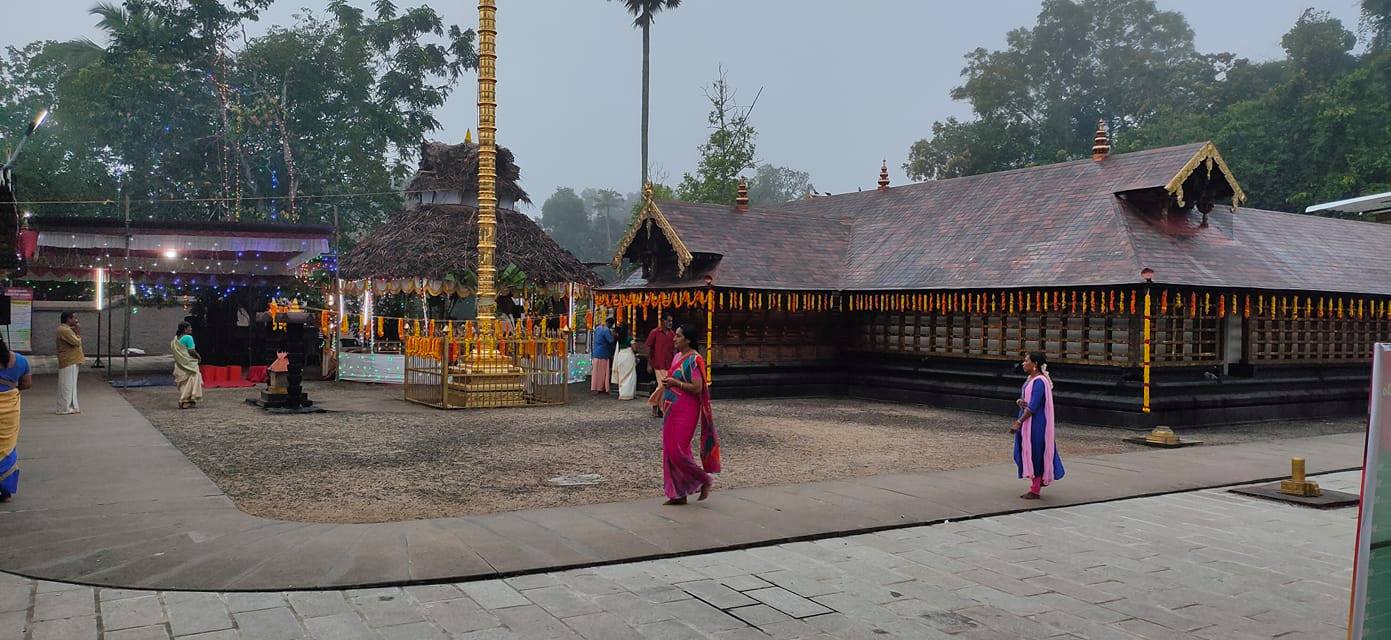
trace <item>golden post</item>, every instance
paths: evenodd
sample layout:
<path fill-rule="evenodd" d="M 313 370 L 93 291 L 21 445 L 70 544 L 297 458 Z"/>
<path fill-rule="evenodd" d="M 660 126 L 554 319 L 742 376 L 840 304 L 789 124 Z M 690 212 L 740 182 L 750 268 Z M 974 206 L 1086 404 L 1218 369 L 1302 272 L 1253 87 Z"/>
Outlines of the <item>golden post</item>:
<path fill-rule="evenodd" d="M 1305 459 L 1296 457 L 1291 459 L 1291 479 L 1281 481 L 1279 491 L 1283 494 L 1306 497 L 1316 497 L 1322 495 L 1322 490 L 1316 482 L 1306 480 Z"/>
<path fill-rule="evenodd" d="M 523 371 L 512 363 L 513 350 L 506 355 L 499 350 L 496 316 L 496 274 L 495 263 L 497 206 L 496 123 L 496 0 L 479 0 L 478 55 L 478 125 L 479 139 L 478 160 L 477 318 L 478 322 L 477 349 L 466 357 L 463 370 L 464 405 L 470 407 L 520 406 L 527 403 L 523 388 Z"/>
<path fill-rule="evenodd" d="M 478 171 L 478 234 L 477 309 L 480 332 L 480 360 L 494 360 L 497 355 L 495 327 L 496 297 L 495 283 L 496 215 L 496 72 L 496 0 L 479 0 L 479 15 L 478 126 L 479 130 Z"/>
<path fill-rule="evenodd" d="M 1143 305 L 1143 310 L 1142 383 L 1142 413 L 1151 413 L 1150 400 L 1151 370 L 1152 308 L 1151 295 L 1148 287 L 1146 287 Z"/>

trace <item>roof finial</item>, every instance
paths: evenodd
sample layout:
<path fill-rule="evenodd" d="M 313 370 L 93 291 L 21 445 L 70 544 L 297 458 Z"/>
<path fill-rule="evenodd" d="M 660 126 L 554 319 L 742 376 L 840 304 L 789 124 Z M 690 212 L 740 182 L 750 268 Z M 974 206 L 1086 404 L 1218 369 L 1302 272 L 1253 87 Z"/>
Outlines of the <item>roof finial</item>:
<path fill-rule="evenodd" d="M 1097 162 L 1104 160 L 1108 156 L 1110 148 L 1109 138 L 1107 132 L 1107 127 L 1104 119 L 1098 119 L 1098 128 L 1095 135 L 1092 151 L 1092 159 Z"/>
<path fill-rule="evenodd" d="M 653 186 L 651 182 L 646 182 L 643 187 L 643 195 L 644 201 L 648 203 L 652 202 L 654 194 Z"/>
<path fill-rule="evenodd" d="M 466 133 L 464 142 L 467 144 L 471 144 L 473 140 L 472 141 L 472 137 L 471 128 L 466 129 Z"/>
<path fill-rule="evenodd" d="M 735 201 L 736 209 L 741 212 L 747 211 L 749 207 L 749 203 L 748 186 L 745 177 L 741 175 L 739 180 L 737 193 Z"/>
<path fill-rule="evenodd" d="M 878 190 L 887 190 L 890 183 L 886 160 L 886 159 L 881 162 L 881 168 L 878 183 Z"/>

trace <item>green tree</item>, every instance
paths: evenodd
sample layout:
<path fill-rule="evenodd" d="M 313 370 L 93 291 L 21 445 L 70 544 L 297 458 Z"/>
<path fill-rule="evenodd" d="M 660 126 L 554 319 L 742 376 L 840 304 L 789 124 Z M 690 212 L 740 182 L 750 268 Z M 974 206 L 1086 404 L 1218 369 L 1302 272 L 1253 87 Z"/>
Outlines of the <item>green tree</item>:
<path fill-rule="evenodd" d="M 1202 55 L 1195 50 L 1192 30 L 1179 12 L 1159 10 L 1152 0 L 1046 0 L 1034 26 L 1009 32 L 1005 50 L 977 49 L 967 54 L 963 84 L 952 91 L 952 98 L 969 102 L 978 120 L 966 123 L 950 120 L 933 124 L 933 136 L 912 145 L 905 169 L 913 179 L 949 177 L 1060 161 L 1080 157 L 1088 153 L 1098 118 L 1105 119 L 1118 136 L 1168 111 L 1207 111 L 1212 98 L 1207 89 L 1231 64 L 1230 54 Z"/>
<path fill-rule="evenodd" d="M 1250 81 L 1250 75 L 1262 76 L 1250 86 L 1255 92 L 1220 87 L 1213 94 L 1231 98 L 1211 113 L 1169 112 L 1118 141 L 1118 150 L 1132 150 L 1212 139 L 1218 145 L 1249 197 L 1248 206 L 1299 212 L 1313 204 L 1384 190 L 1391 179 L 1391 136 L 1384 123 L 1391 120 L 1391 108 L 1384 96 L 1391 95 L 1391 51 L 1372 50 L 1360 57 L 1353 55 L 1354 36 L 1337 20 L 1322 12 L 1307 11 L 1281 39 L 1287 57 L 1261 66 L 1248 76 L 1230 74 L 1221 84 Z"/>
<path fill-rule="evenodd" d="M 741 172 L 754 166 L 756 131 L 749 120 L 758 96 L 748 107 L 737 105 L 735 92 L 728 84 L 725 71 L 721 68 L 718 77 L 705 92 L 712 108 L 707 119 L 711 132 L 706 142 L 700 146 L 700 156 L 695 173 L 685 173 L 675 193 L 681 200 L 719 204 L 732 204 L 736 196 L 739 176 Z"/>
<path fill-rule="evenodd" d="M 612 250 L 616 241 L 614 234 L 615 227 L 623 224 L 622 219 L 615 225 L 613 215 L 615 211 L 621 211 L 624 200 L 623 194 L 611 189 L 585 189 L 582 193 L 582 197 L 594 214 L 595 220 L 593 227 L 596 233 L 602 232 L 603 236 L 602 246 L 608 251 Z"/>
<path fill-rule="evenodd" d="M 60 43 L 36 42 L 21 48 L 9 47 L 4 58 L 0 60 L 0 139 L 5 139 L 8 144 L 0 144 L 0 157 L 7 155 L 10 140 L 16 140 L 36 113 L 45 108 L 54 109 L 43 126 L 30 140 L 16 161 L 15 176 L 18 184 L 17 195 L 23 201 L 48 200 L 60 197 L 67 200 L 98 201 L 113 197 L 119 187 L 111 171 L 112 154 L 101 148 L 77 122 L 63 116 L 64 102 L 59 100 L 57 89 L 59 79 L 71 71 L 72 66 L 68 55 L 56 55 L 50 50 Z M 84 215 L 114 212 L 115 202 L 109 205 L 91 204 L 67 205 L 60 208 L 31 205 L 23 207 L 38 213 L 61 211 L 69 215 Z"/>
<path fill-rule="evenodd" d="M 1296 25 L 1281 38 L 1281 44 L 1286 52 L 1289 67 L 1292 72 L 1301 76 L 1300 80 L 1306 82 L 1322 82 L 1350 69 L 1356 62 L 1351 52 L 1356 43 L 1356 36 L 1346 29 L 1339 20 L 1332 18 L 1328 12 L 1306 9 L 1297 20 Z"/>
<path fill-rule="evenodd" d="M 591 220 L 583 199 L 571 187 L 560 187 L 543 203 L 540 221 L 542 226 L 557 243 L 583 260 L 594 261 L 598 248 L 593 241 Z"/>
<path fill-rule="evenodd" d="M 1391 0 L 1362 0 L 1361 6 L 1362 16 L 1362 25 L 1369 34 L 1369 45 L 1373 50 L 1391 47 Z"/>
<path fill-rule="evenodd" d="M 339 203 L 349 239 L 400 206 L 400 196 L 390 194 L 410 175 L 422 138 L 440 125 L 433 115 L 454 89 L 461 74 L 477 66 L 473 31 L 445 25 L 429 6 L 401 10 L 388 0 L 377 0 L 370 15 L 342 0 L 334 0 L 323 17 L 305 11 L 292 26 L 277 27 L 235 49 L 232 43 L 272 0 L 128 0 L 96 6 L 93 12 L 105 34 L 104 43 L 41 43 L 12 54 L 8 75 L 24 85 L 7 106 L 22 111 L 41 99 L 55 105 L 50 140 L 62 131 L 69 155 L 95 161 L 87 168 L 120 184 L 145 214 L 169 217 L 331 220 L 333 204 Z M 46 199 L 77 199 L 74 188 L 26 170 L 19 176 L 24 193 Z M 353 192 L 388 193 L 342 201 L 302 200 L 300 195 Z M 210 202 L 162 204 L 157 201 L 169 199 L 214 199 Z M 113 188 L 101 196 L 116 198 Z"/>
<path fill-rule="evenodd" d="M 775 204 L 787 202 L 805 197 L 810 187 L 810 177 L 808 173 L 765 163 L 758 166 L 748 184 L 750 204 Z"/>
<path fill-rule="evenodd" d="M 641 184 L 646 185 L 649 180 L 649 156 L 648 152 L 650 73 L 650 37 L 651 27 L 657 14 L 664 10 L 677 8 L 682 0 L 622 0 L 629 14 L 634 17 L 633 26 L 642 30 L 641 150 Z"/>

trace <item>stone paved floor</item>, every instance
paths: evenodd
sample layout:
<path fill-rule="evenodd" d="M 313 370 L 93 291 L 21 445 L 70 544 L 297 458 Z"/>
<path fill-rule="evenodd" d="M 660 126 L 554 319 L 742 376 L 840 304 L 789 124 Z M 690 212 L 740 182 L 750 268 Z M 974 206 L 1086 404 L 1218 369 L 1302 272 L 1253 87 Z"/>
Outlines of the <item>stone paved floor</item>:
<path fill-rule="evenodd" d="M 313 639 L 436 640 L 575 639 L 960 638 L 1196 638 L 1204 640 L 1344 638 L 1356 509 L 1323 511 L 1293 507 L 1216 489 L 1071 507 L 744 550 L 470 583 L 338 591 L 254 593 L 155 592 L 103 589 L 28 580 L 0 573 L 0 640 Z M 1317 478 L 1325 488 L 1356 492 L 1359 474 L 1349 471 Z"/>

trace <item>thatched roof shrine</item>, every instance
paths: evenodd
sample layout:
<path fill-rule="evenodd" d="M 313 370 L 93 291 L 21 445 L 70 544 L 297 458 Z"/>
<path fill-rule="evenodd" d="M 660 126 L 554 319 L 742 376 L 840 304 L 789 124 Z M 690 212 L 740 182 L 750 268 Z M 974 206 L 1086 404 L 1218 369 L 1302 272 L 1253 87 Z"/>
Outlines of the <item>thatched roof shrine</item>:
<path fill-rule="evenodd" d="M 408 206 L 342 256 L 340 267 L 343 277 L 352 280 L 372 279 L 380 290 L 413 290 L 415 281 L 458 281 L 457 294 L 468 295 L 478 263 L 477 191 L 478 145 L 471 142 L 455 145 L 431 142 L 423 144 L 420 169 L 407 188 Z M 556 243 L 532 218 L 507 206 L 511 202 L 531 202 L 518 183 L 520 172 L 509 149 L 498 147 L 498 195 L 496 268 L 500 273 L 512 264 L 522 271 L 531 283 L 544 286 L 568 283 L 599 285 L 600 279 L 576 257 Z M 452 284 L 445 289 L 457 293 Z"/>
<path fill-rule="evenodd" d="M 385 226 L 357 245 L 343 256 L 340 266 L 345 278 L 397 279 L 420 278 L 443 280 L 451 273 L 458 277 L 475 272 L 478 263 L 477 244 L 477 207 L 465 205 L 428 205 L 394 214 Z M 500 272 L 509 265 L 515 265 L 525 273 L 528 280 L 538 284 L 580 283 L 597 286 L 599 278 L 572 254 L 561 247 L 529 216 L 513 210 L 501 209 L 498 213 L 496 267 Z"/>
<path fill-rule="evenodd" d="M 435 191 L 454 191 L 462 194 L 465 202 L 476 201 L 478 189 L 478 144 L 469 141 L 454 145 L 433 141 L 422 143 L 419 170 L 406 187 L 407 194 Z M 512 201 L 531 203 L 528 194 L 519 186 L 520 170 L 515 161 L 514 153 L 500 145 L 497 149 L 497 196 L 500 203 Z"/>

